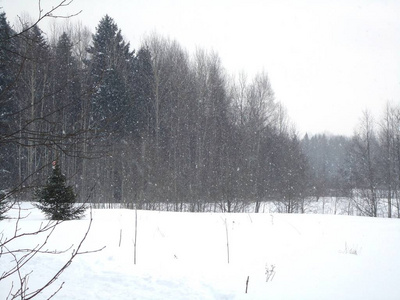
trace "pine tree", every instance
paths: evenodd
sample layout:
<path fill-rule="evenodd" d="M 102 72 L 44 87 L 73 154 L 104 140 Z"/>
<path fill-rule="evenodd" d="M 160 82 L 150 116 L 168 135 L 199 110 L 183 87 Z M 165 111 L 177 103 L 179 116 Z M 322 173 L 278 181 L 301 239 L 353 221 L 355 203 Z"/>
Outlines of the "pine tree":
<path fill-rule="evenodd" d="M 132 90 L 132 84 L 135 58 L 134 51 L 130 51 L 130 45 L 124 41 L 120 30 L 112 18 L 107 15 L 101 19 L 92 40 L 92 46 L 88 48 L 89 60 L 86 60 L 88 76 L 87 86 L 90 90 L 88 102 L 89 106 L 89 126 L 92 134 L 91 150 L 105 155 L 97 161 L 93 171 L 97 176 L 97 181 L 101 186 L 96 197 L 103 199 L 113 199 L 113 201 L 120 201 L 123 195 L 125 174 L 121 158 L 130 151 L 129 141 L 133 133 L 130 116 L 134 102 Z M 103 173 L 102 168 L 108 171 Z"/>
<path fill-rule="evenodd" d="M 52 110 L 52 99 L 50 96 L 50 71 L 49 73 L 50 62 L 52 59 L 50 49 L 45 36 L 41 29 L 36 25 L 28 30 L 25 26 L 18 37 L 18 52 L 22 59 L 22 64 L 18 74 L 18 79 L 16 83 L 15 90 L 18 107 L 17 114 L 13 115 L 14 119 L 18 120 L 17 129 L 12 139 L 17 146 L 18 168 L 18 177 L 19 182 L 24 181 L 24 186 L 35 185 L 37 180 L 44 180 L 36 168 L 41 165 L 41 161 L 47 161 L 47 157 L 50 148 L 57 144 L 61 144 L 50 127 L 54 121 L 51 117 L 53 115 Z"/>
<path fill-rule="evenodd" d="M 60 37 L 54 50 L 53 49 L 54 63 L 52 63 L 52 74 L 54 93 L 54 99 L 52 102 L 58 104 L 53 110 L 58 112 L 55 115 L 62 128 L 58 128 L 60 132 L 71 133 L 76 130 L 80 115 L 81 105 L 81 85 L 79 77 L 78 65 L 76 60 L 72 53 L 73 44 L 69 36 L 64 32 Z"/>
<path fill-rule="evenodd" d="M 93 37 L 93 45 L 87 50 L 91 57 L 87 62 L 92 82 L 93 94 L 91 101 L 92 111 L 92 115 L 91 119 L 93 123 L 91 126 L 99 132 L 103 133 L 102 138 L 107 137 L 114 137 L 114 139 L 124 132 L 129 106 L 132 104 L 131 85 L 130 81 L 133 74 L 133 65 L 135 60 L 134 51 L 129 50 L 130 45 L 124 41 L 120 30 L 112 18 L 106 15 L 100 22 Z"/>
<path fill-rule="evenodd" d="M 152 66 L 150 49 L 143 47 L 137 52 L 133 84 L 135 104 L 130 107 L 131 112 L 130 115 L 132 119 L 130 123 L 133 127 L 132 129 L 136 132 L 138 136 L 144 133 L 150 135 L 154 135 L 156 126 L 155 122 L 156 114 L 154 102 L 154 76 Z"/>
<path fill-rule="evenodd" d="M 15 115 L 17 111 L 17 107 L 14 88 L 18 66 L 17 59 L 15 54 L 17 50 L 15 41 L 11 38 L 15 33 L 8 24 L 6 16 L 4 12 L 0 12 L 0 189 L 8 189 L 15 182 L 16 178 L 14 170 L 17 163 L 16 150 L 16 145 L 12 143 L 13 139 L 10 135 L 16 131 L 17 118 Z"/>
<path fill-rule="evenodd" d="M 85 210 L 85 206 L 75 206 L 76 196 L 73 191 L 72 186 L 66 186 L 66 178 L 61 172 L 60 166 L 55 162 L 53 162 L 53 170 L 51 175 L 48 179 L 46 186 L 36 192 L 35 195 L 38 201 L 37 207 L 51 220 L 67 220 L 78 219 L 82 217 Z"/>

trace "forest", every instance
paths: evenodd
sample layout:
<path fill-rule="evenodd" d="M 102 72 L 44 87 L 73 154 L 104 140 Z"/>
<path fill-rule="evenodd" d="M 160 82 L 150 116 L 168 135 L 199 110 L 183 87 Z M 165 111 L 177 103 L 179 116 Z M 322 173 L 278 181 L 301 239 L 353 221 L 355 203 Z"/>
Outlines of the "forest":
<path fill-rule="evenodd" d="M 387 103 L 383 116 L 376 120 L 367 110 L 352 137 L 324 134 L 300 136 L 282 104 L 277 102 L 267 73 L 262 71 L 250 79 L 243 73 L 236 75 L 227 74 L 217 53 L 198 48 L 194 53 L 188 53 L 178 42 L 155 33 L 145 36 L 139 49 L 132 49 L 115 20 L 107 15 L 100 20 L 94 34 L 81 24 L 66 23 L 54 28 L 51 34 L 45 34 L 36 23 L 25 21 L 11 26 L 4 12 L 0 12 L 0 189 L 4 199 L 9 196 L 32 202 L 33 190 L 43 185 L 51 170 L 52 161 L 57 161 L 82 202 L 89 202 L 101 207 L 117 204 L 126 208 L 163 209 L 178 211 L 204 211 L 212 205 L 225 212 L 242 211 L 251 204 L 257 213 L 262 202 L 273 201 L 281 203 L 286 213 L 303 212 L 306 201 L 326 197 L 344 197 L 356 205 L 359 214 L 370 216 L 400 217 L 400 105 Z"/>

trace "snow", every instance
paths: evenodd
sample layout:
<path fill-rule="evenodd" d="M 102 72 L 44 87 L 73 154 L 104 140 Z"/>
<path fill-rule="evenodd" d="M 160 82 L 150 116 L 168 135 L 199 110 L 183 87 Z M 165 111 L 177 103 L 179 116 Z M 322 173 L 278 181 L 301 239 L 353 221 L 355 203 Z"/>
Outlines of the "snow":
<path fill-rule="evenodd" d="M 137 264 L 134 263 L 135 211 L 122 209 L 106 210 L 96 210 L 92 210 L 93 222 L 82 251 L 96 250 L 106 246 L 102 251 L 79 255 L 54 284 L 37 299 L 46 299 L 65 281 L 55 299 L 238 299 L 400 299 L 398 280 L 400 276 L 400 219 L 392 219 L 316 214 L 264 214 L 242 213 L 233 214 L 217 213 L 184 213 L 145 211 L 137 211 Z M 74 245 L 65 254 L 38 254 L 23 271 L 30 272 L 29 286 L 33 289 L 49 279 L 68 259 L 84 235 L 89 225 L 89 210 L 84 220 L 66 221 L 57 227 L 45 248 L 51 250 L 65 250 Z M 20 232 L 34 230 L 46 223 L 42 214 L 28 203 L 24 203 L 24 214 L 28 216 L 19 222 Z M 14 249 L 37 245 L 43 237 L 34 236 L 22 238 L 12 245 Z M 15 228 L 15 219 L 0 221 L 0 231 L 9 236 Z M 5 299 L 11 286 L 11 278 L 0 282 L 0 299 Z M 4 255 L 1 259 L 1 272 L 13 264 Z M 267 282 L 267 273 L 273 270 L 275 275 Z M 248 294 L 244 293 L 248 276 Z M 229 246 L 229 265 L 227 242 Z"/>

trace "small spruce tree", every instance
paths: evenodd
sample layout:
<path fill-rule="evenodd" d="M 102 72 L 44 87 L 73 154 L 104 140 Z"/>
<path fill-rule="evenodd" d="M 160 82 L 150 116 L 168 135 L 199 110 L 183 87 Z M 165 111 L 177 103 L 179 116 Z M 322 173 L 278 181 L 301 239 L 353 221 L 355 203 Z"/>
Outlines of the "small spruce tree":
<path fill-rule="evenodd" d="M 48 179 L 46 186 L 36 191 L 35 197 L 38 202 L 36 205 L 50 220 L 67 220 L 78 219 L 82 217 L 85 211 L 84 205 L 76 206 L 76 196 L 73 191 L 72 186 L 66 186 L 66 178 L 61 172 L 60 166 L 55 162 L 53 162 L 53 170 L 51 175 Z"/>

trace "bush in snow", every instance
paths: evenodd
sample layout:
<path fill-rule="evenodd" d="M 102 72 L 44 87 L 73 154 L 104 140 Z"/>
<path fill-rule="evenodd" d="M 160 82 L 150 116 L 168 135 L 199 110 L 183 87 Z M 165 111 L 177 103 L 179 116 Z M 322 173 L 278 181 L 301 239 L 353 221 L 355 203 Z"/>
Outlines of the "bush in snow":
<path fill-rule="evenodd" d="M 272 281 L 275 275 L 275 265 L 272 264 L 270 265 L 267 263 L 265 268 L 266 282 Z"/>

